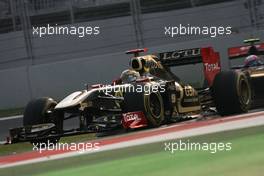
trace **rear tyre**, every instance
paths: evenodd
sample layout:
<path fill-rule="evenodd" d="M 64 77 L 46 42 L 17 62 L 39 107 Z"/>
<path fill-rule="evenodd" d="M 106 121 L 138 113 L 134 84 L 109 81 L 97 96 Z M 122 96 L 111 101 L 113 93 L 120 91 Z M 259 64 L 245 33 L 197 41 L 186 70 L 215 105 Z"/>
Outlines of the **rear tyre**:
<path fill-rule="evenodd" d="M 51 98 L 45 97 L 44 97 L 42 98 L 41 98 L 30 101 L 26 107 L 24 112 L 23 123 L 24 126 L 29 126 L 41 124 L 46 123 L 54 123 L 56 128 L 56 133 L 59 134 L 62 132 L 63 128 L 63 118 L 62 113 L 53 111 L 55 107 L 58 103 Z M 50 138 L 45 138 L 40 140 L 36 139 L 37 140 L 32 140 L 31 143 L 55 143 L 61 138 L 59 137 L 55 137 L 57 138 L 48 139 Z"/>
<path fill-rule="evenodd" d="M 213 96 L 218 113 L 223 116 L 225 115 L 229 115 L 243 113 L 249 112 L 248 111 L 251 105 L 252 99 L 252 93 L 250 84 L 248 79 L 245 74 L 241 72 L 229 71 L 223 71 L 225 72 L 220 72 L 215 78 L 213 85 Z"/>
<path fill-rule="evenodd" d="M 162 97 L 159 92 L 152 92 L 148 94 L 143 93 L 139 93 L 129 92 L 124 94 L 124 100 L 125 98 L 124 105 L 124 109 L 123 107 L 124 112 L 126 112 L 143 111 L 148 121 L 150 126 L 156 127 L 161 125 L 164 121 L 164 106 Z"/>

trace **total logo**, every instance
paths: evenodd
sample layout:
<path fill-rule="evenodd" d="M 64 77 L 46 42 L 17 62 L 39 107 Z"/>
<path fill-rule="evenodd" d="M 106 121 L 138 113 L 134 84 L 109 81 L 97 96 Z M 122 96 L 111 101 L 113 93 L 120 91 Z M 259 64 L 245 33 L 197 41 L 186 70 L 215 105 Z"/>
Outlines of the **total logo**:
<path fill-rule="evenodd" d="M 217 63 L 210 64 L 208 63 L 203 64 L 205 65 L 205 67 L 206 71 L 210 71 L 208 72 L 213 71 L 221 69 L 220 68 L 219 64 Z"/>
<path fill-rule="evenodd" d="M 125 122 L 134 121 L 138 121 L 142 119 L 138 116 L 138 114 L 133 113 L 129 114 L 131 113 L 127 114 L 124 116 L 124 117 Z"/>

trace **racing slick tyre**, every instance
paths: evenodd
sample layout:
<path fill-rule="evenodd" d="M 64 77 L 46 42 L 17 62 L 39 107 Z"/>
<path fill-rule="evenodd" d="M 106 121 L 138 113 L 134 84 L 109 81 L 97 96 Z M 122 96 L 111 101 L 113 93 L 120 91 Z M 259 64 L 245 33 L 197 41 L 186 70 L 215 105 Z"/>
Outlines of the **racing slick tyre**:
<path fill-rule="evenodd" d="M 25 126 L 29 126 L 47 123 L 55 123 L 56 133 L 59 134 L 62 132 L 63 128 L 63 119 L 60 112 L 54 112 L 53 110 L 57 104 L 58 103 L 51 98 L 45 97 L 44 97 L 42 98 L 36 99 L 29 102 L 25 109 L 23 119 L 23 125 Z M 48 143 L 46 142 L 52 143 L 56 143 L 60 138 L 61 137 L 57 137 L 55 138 L 50 138 L 52 139 L 46 138 L 42 138 L 41 140 L 35 139 L 30 142 L 32 143 Z"/>
<path fill-rule="evenodd" d="M 155 127 L 160 126 L 164 121 L 164 105 L 162 97 L 159 92 L 152 92 L 148 94 L 142 93 L 140 93 L 128 92 L 124 94 L 124 100 L 125 98 L 124 105 L 124 111 L 127 112 L 139 111 L 143 111 L 147 119 L 150 126 Z"/>
<path fill-rule="evenodd" d="M 223 116 L 224 115 L 230 115 L 235 114 L 244 113 L 248 111 L 251 105 L 252 99 L 252 93 L 250 84 L 248 79 L 245 74 L 241 72 L 229 71 L 224 71 L 216 75 L 213 85 L 213 96 L 218 113 Z"/>

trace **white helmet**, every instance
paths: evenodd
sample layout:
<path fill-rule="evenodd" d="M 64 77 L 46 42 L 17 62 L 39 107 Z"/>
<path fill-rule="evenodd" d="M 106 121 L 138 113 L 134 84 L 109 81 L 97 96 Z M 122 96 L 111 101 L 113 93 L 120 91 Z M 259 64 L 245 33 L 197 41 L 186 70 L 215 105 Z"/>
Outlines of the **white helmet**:
<path fill-rule="evenodd" d="M 251 55 L 247 57 L 246 58 L 244 62 L 244 65 L 246 66 L 250 66 L 248 67 L 253 66 L 257 66 L 262 64 L 262 63 L 259 57 L 255 55 Z"/>

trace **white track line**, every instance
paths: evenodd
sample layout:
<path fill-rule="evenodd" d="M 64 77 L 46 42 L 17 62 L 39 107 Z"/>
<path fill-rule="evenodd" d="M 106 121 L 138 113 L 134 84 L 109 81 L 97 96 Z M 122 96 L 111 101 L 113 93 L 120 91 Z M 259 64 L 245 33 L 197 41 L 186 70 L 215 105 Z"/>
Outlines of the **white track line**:
<path fill-rule="evenodd" d="M 44 157 L 13 163 L 7 164 L 9 163 L 1 163 L 0 168 L 5 168 L 22 165 L 35 163 L 37 162 L 41 162 L 65 158 L 76 156 L 78 156 L 82 154 L 88 154 L 111 150 L 124 148 L 129 147 L 136 146 L 153 143 L 160 142 L 195 136 L 202 135 L 219 132 L 228 131 L 232 130 L 264 125 L 264 115 L 256 117 L 247 119 L 236 120 L 236 121 L 225 122 L 218 124 L 214 124 L 197 128 L 180 131 L 173 132 L 164 134 L 141 138 L 139 139 L 122 142 L 107 145 L 100 147 L 100 149 L 99 150 L 87 151 L 81 153 L 77 151 L 60 154 Z"/>
<path fill-rule="evenodd" d="M 4 121 L 16 119 L 23 118 L 23 115 L 15 115 L 17 116 L 4 117 L 0 117 L 0 121 Z"/>
<path fill-rule="evenodd" d="M 7 141 L 0 141 L 0 145 L 4 145 L 6 142 Z"/>

